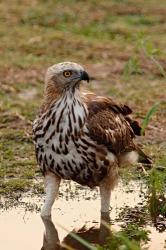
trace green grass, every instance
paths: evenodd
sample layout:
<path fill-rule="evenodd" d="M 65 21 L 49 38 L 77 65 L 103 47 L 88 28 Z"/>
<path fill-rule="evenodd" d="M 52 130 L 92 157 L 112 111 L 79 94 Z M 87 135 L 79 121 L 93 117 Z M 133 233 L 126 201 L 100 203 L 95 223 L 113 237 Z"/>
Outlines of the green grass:
<path fill-rule="evenodd" d="M 43 97 L 43 85 L 45 70 L 52 64 L 66 60 L 75 61 L 83 65 L 94 79 L 91 83 L 91 90 L 101 95 L 107 95 L 112 97 L 117 101 L 128 104 L 134 111 L 133 116 L 142 124 L 146 135 L 140 140 L 144 145 L 144 150 L 152 157 L 154 164 L 153 169 L 146 175 L 137 171 L 123 171 L 122 177 L 126 183 L 130 179 L 143 179 L 148 187 L 146 213 L 154 218 L 166 212 L 164 202 L 160 202 L 166 189 L 165 185 L 166 177 L 166 146 L 165 142 L 166 134 L 165 130 L 166 122 L 166 95 L 165 91 L 166 63 L 165 57 L 166 53 L 165 46 L 166 36 L 165 29 L 166 15 L 165 0 L 161 0 L 157 3 L 153 0 L 146 1 L 140 0 L 133 1 L 129 0 L 80 1 L 72 0 L 55 1 L 51 0 L 47 1 L 21 1 L 16 0 L 12 1 L 7 0 L 0 3 L 1 12 L 0 17 L 0 130 L 0 194 L 10 196 L 16 193 L 21 193 L 31 190 L 32 194 L 43 193 L 43 186 L 34 183 L 34 179 L 41 176 L 36 164 L 33 143 L 31 137 L 31 123 L 34 119 Z M 128 237 L 122 233 L 115 236 L 116 249 L 140 249 L 139 244 L 131 242 L 128 246 Z M 157 111 L 154 103 L 160 103 Z M 119 244 L 126 245 L 120 248 Z M 107 249 L 112 249 L 110 245 Z"/>
<path fill-rule="evenodd" d="M 144 135 L 146 127 L 147 127 L 151 118 L 156 112 L 159 107 L 159 103 L 155 103 L 148 112 L 145 117 L 143 121 L 142 126 L 141 134 Z"/>
<path fill-rule="evenodd" d="M 144 243 L 148 242 L 149 238 L 148 237 L 148 231 L 141 229 L 135 225 L 131 224 L 124 229 L 118 232 L 114 232 L 110 238 L 105 246 L 97 248 L 99 250 L 103 250 L 107 249 L 112 250 L 118 250 L 122 249 L 129 250 L 141 250 L 141 243 L 144 242 Z"/>

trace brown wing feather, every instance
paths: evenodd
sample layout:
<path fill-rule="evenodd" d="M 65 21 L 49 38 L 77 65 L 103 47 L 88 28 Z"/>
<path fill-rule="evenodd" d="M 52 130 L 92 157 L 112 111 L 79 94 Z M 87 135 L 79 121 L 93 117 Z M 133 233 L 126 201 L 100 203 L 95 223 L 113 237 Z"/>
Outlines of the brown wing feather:
<path fill-rule="evenodd" d="M 131 151 L 136 149 L 133 139 L 136 135 L 140 134 L 140 128 L 139 124 L 131 119 L 128 115 L 132 113 L 132 110 L 128 106 L 124 105 L 117 105 L 111 98 L 99 97 L 89 93 L 83 93 L 83 97 L 88 107 L 89 113 L 88 122 L 88 126 L 90 133 L 91 138 L 101 144 L 106 145 L 109 150 L 119 154 L 123 152 Z"/>

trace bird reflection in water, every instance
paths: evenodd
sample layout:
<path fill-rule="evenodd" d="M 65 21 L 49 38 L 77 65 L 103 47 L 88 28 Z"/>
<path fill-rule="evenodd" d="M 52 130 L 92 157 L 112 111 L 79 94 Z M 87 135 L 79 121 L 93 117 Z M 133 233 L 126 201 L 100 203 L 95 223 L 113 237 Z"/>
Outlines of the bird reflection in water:
<path fill-rule="evenodd" d="M 62 242 L 60 242 L 58 232 L 51 218 L 52 217 L 44 217 L 46 218 L 42 218 L 43 224 L 44 222 L 45 231 L 43 237 L 43 245 L 41 249 L 42 250 L 62 250 L 68 249 L 83 250 L 87 250 L 89 249 L 77 240 L 72 237 L 70 233 L 64 238 Z M 104 245 L 104 242 L 105 244 L 107 238 L 111 236 L 111 231 L 108 225 L 110 221 L 109 215 L 107 214 L 102 214 L 101 217 L 101 222 L 99 228 L 95 227 L 91 227 L 88 229 L 84 226 L 78 230 L 73 230 L 72 233 L 74 233 L 91 244 L 93 245 L 95 244 L 99 244 Z M 105 225 L 107 222 L 107 226 Z"/>

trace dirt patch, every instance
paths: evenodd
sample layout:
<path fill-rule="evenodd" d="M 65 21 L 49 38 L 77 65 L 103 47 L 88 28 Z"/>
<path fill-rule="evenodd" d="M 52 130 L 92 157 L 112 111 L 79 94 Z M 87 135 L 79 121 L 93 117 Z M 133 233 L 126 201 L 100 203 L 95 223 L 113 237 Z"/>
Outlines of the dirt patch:
<path fill-rule="evenodd" d="M 31 122 L 25 119 L 26 118 L 17 113 L 14 114 L 9 112 L 4 112 L 2 113 L 1 114 L 1 121 L 2 121 L 0 125 L 0 129 L 6 128 L 9 127 L 12 129 L 18 130 L 23 129 L 24 129 L 28 132 L 29 131 L 30 133 L 31 129 L 31 125 L 32 126 Z"/>
<path fill-rule="evenodd" d="M 5 89 L 5 84 L 7 89 L 8 84 L 9 85 L 15 85 L 19 83 L 25 84 L 30 83 L 35 85 L 39 82 L 42 82 L 44 78 L 45 71 L 46 69 L 39 68 L 35 68 L 21 69 L 14 67 L 1 67 L 0 72 L 0 83 Z"/>
<path fill-rule="evenodd" d="M 111 8 L 111 13 L 119 15 L 158 15 L 163 17 L 165 21 L 166 13 L 166 8 L 159 8 L 161 7 L 154 8 L 149 6 L 148 8 L 143 7 L 139 6 L 127 6 L 126 4 L 123 4 L 119 5 L 112 5 Z M 139 5 L 138 3 L 137 5 Z"/>

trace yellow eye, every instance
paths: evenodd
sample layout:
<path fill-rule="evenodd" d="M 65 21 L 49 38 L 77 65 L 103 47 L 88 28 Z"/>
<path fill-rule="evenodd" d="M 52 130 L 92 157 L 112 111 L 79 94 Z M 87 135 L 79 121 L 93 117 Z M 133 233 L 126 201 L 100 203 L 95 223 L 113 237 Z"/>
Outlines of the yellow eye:
<path fill-rule="evenodd" d="M 63 74 L 65 77 L 70 77 L 72 74 L 72 72 L 70 71 L 64 71 Z"/>

